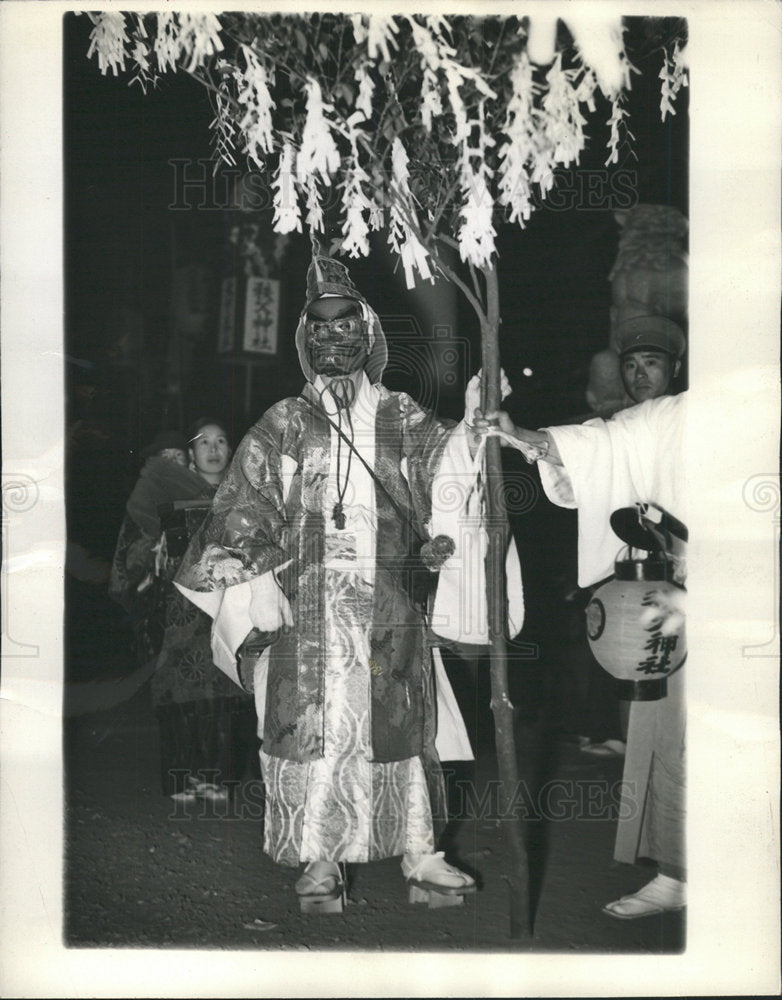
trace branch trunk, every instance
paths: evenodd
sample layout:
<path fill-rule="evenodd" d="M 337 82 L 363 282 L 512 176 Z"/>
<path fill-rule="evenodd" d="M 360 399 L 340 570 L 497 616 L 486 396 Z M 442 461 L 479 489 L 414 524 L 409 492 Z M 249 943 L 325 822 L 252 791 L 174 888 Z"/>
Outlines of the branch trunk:
<path fill-rule="evenodd" d="M 500 783 L 500 814 L 511 856 L 509 877 L 510 938 L 523 938 L 531 935 L 528 861 L 520 820 L 511 814 L 511 804 L 520 784 L 514 734 L 514 715 L 508 689 L 507 650 L 507 599 L 505 591 L 505 559 L 509 538 L 509 531 L 504 496 L 500 440 L 491 436 L 486 443 L 486 493 L 488 548 L 486 559 L 487 599 L 490 652 L 491 706 L 494 718 L 496 750 Z M 481 324 L 482 342 L 482 407 L 486 412 L 499 409 L 501 401 L 499 345 L 499 296 L 496 267 L 482 269 L 486 282 L 487 312 Z"/>

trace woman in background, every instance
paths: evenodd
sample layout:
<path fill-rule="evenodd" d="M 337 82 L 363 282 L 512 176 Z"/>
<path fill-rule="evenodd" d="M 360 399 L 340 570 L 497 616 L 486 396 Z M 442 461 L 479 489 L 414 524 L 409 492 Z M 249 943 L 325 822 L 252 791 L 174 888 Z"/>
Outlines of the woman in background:
<path fill-rule="evenodd" d="M 179 430 L 164 430 L 140 453 L 145 462 L 127 504 L 112 563 L 109 584 L 109 594 L 129 615 L 133 630 L 138 668 L 152 667 L 161 647 L 164 628 L 163 608 L 155 575 L 156 551 L 162 534 L 157 505 L 181 496 L 192 498 L 202 495 L 203 483 L 187 469 L 187 440 Z"/>
<path fill-rule="evenodd" d="M 203 417 L 192 425 L 183 442 L 188 451 L 167 456 L 158 452 L 148 459 L 128 504 L 115 560 L 117 582 L 124 577 L 126 594 L 149 581 L 161 622 L 157 659 L 151 689 L 160 735 L 162 792 L 178 800 L 190 801 L 202 798 L 225 800 L 229 792 L 224 782 L 239 780 L 255 737 L 251 700 L 211 663 L 211 620 L 178 592 L 172 582 L 190 536 L 203 519 L 230 460 L 231 452 L 226 432 L 218 421 Z M 147 628 L 151 642 L 155 642 L 154 630 Z"/>

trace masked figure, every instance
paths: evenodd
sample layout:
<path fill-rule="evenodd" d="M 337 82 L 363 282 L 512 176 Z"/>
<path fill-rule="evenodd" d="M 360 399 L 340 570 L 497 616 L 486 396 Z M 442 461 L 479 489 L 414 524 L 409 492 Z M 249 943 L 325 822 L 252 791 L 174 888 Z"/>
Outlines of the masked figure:
<path fill-rule="evenodd" d="M 284 399 L 270 408 L 244 438 L 202 531 L 192 544 L 177 578 L 183 592 L 212 616 L 215 663 L 246 687 L 253 686 L 263 742 L 261 757 L 266 789 L 265 850 L 276 862 L 306 868 L 295 885 L 304 909 L 340 909 L 345 864 L 403 855 L 402 870 L 413 892 L 442 904 L 475 890 L 475 882 L 435 852 L 437 834 L 445 822 L 444 789 L 437 748 L 449 759 L 470 758 L 469 743 L 441 666 L 433 665 L 421 580 L 435 580 L 418 556 L 423 550 L 431 568 L 459 559 L 460 537 L 431 541 L 438 508 L 433 503 L 451 469 L 456 488 L 469 485 L 476 442 L 463 423 L 447 425 L 403 393 L 388 391 L 379 381 L 387 359 L 386 342 L 377 316 L 353 285 L 344 266 L 316 256 L 308 276 L 308 297 L 295 335 L 306 384 L 300 396 Z M 461 593 L 444 616 L 455 620 L 463 608 L 483 610 L 482 595 Z M 245 660 L 248 639 L 257 648 L 267 646 L 259 661 Z M 482 586 L 479 573 L 462 582 Z"/>

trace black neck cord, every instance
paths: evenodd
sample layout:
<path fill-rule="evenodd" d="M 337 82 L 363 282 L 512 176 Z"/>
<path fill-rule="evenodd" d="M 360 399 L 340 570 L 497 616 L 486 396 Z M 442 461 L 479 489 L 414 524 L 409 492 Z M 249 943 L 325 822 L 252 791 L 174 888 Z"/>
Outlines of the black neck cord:
<path fill-rule="evenodd" d="M 342 531 L 345 527 L 346 521 L 344 510 L 344 501 L 348 488 L 352 461 L 353 447 L 352 442 L 354 434 L 350 405 L 355 394 L 355 387 L 351 379 L 336 379 L 330 384 L 329 389 L 337 407 L 338 428 L 336 466 L 336 476 L 337 500 L 332 510 L 332 518 L 337 529 Z M 344 482 L 341 482 L 342 474 L 342 447 L 343 437 L 347 440 L 349 445 L 346 465 Z M 342 430 L 343 412 L 351 438 L 347 439 Z"/>

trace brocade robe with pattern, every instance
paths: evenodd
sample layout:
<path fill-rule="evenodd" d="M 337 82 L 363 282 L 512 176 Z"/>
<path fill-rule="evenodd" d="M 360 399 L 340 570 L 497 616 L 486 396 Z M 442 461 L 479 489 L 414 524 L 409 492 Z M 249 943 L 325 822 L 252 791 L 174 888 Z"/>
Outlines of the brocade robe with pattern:
<path fill-rule="evenodd" d="M 310 383 L 300 396 L 273 405 L 243 439 L 200 534 L 192 542 L 176 580 L 186 592 L 242 591 L 278 566 L 293 619 L 269 650 L 262 755 L 267 791 L 265 847 L 275 860 L 291 865 L 310 860 L 364 861 L 404 853 L 424 853 L 434 849 L 434 826 L 445 819 L 443 781 L 434 744 L 436 725 L 432 664 L 422 609 L 411 599 L 409 558 L 431 517 L 432 484 L 445 452 L 458 438 L 458 429 L 434 417 L 403 393 L 392 392 L 363 378 L 348 420 Z M 330 425 L 323 406 L 353 442 L 383 487 L 378 486 L 362 463 Z M 345 527 L 339 530 L 330 516 L 340 488 L 344 489 Z"/>

